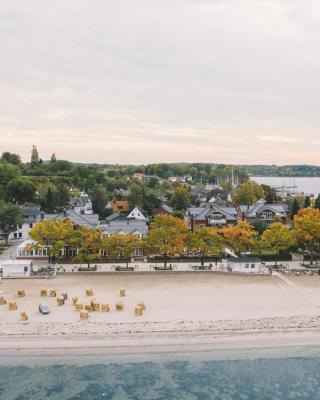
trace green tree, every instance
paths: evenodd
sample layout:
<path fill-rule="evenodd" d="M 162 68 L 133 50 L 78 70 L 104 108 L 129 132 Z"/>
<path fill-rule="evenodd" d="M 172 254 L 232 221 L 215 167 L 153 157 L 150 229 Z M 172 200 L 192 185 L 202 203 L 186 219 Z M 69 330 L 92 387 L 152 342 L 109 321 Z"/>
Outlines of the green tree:
<path fill-rule="evenodd" d="M 54 153 L 51 155 L 50 162 L 52 162 L 52 163 L 57 161 L 55 153 Z"/>
<path fill-rule="evenodd" d="M 35 201 L 36 191 L 36 187 L 30 179 L 24 177 L 20 177 L 12 180 L 8 183 L 6 190 L 6 194 L 9 201 L 19 204 L 24 204 L 28 202 L 32 202 Z"/>
<path fill-rule="evenodd" d="M 275 263 L 277 266 L 277 261 L 280 253 L 285 251 L 289 249 L 294 243 L 293 236 L 291 232 L 288 227 L 284 225 L 280 222 L 275 222 L 267 229 L 266 229 L 261 238 L 261 246 L 263 249 L 267 249 L 272 251 L 276 254 L 276 258 Z"/>
<path fill-rule="evenodd" d="M 122 257 L 125 258 L 127 267 L 135 249 L 144 247 L 144 243 L 139 237 L 135 235 L 130 235 L 116 234 L 105 238 L 102 242 L 101 247 L 107 251 L 108 255 L 114 259 L 118 257 Z"/>
<path fill-rule="evenodd" d="M 320 211 L 320 193 L 315 201 L 315 208 L 319 209 Z"/>
<path fill-rule="evenodd" d="M 298 201 L 295 197 L 294 199 L 291 206 L 291 213 L 292 217 L 293 217 L 298 214 L 299 210 L 300 210 L 300 206 Z"/>
<path fill-rule="evenodd" d="M 18 225 L 22 223 L 21 211 L 20 207 L 14 204 L 2 201 L 0 201 L 0 230 L 4 236 L 6 245 L 8 245 L 8 240 L 10 233 L 15 231 Z"/>
<path fill-rule="evenodd" d="M 39 164 L 39 156 L 37 148 L 34 144 L 32 147 L 31 156 L 31 165 L 34 166 L 38 164 Z"/>
<path fill-rule="evenodd" d="M 190 206 L 191 202 L 191 198 L 188 191 L 185 187 L 181 186 L 177 187 L 172 196 L 171 200 L 171 204 L 174 209 L 182 211 L 187 209 Z"/>
<path fill-rule="evenodd" d="M 278 198 L 277 193 L 275 189 L 268 185 L 262 184 L 261 187 L 264 193 L 264 197 L 267 203 L 269 204 L 273 204 L 274 202 L 278 200 Z"/>
<path fill-rule="evenodd" d="M 198 228 L 198 229 L 190 234 L 188 242 L 188 249 L 194 252 L 201 257 L 201 265 L 204 266 L 204 257 L 209 256 L 214 256 L 216 257 L 223 252 L 225 240 L 224 239 L 217 228 L 209 227 Z"/>
<path fill-rule="evenodd" d="M 309 208 L 311 205 L 310 197 L 308 196 L 306 196 L 304 202 L 304 208 Z"/>
<path fill-rule="evenodd" d="M 252 205 L 258 200 L 265 197 L 265 193 L 260 185 L 253 181 L 249 181 L 244 183 L 237 187 L 233 196 L 233 202 L 237 205 Z"/>
<path fill-rule="evenodd" d="M 21 159 L 19 155 L 17 154 L 12 153 L 8 152 L 3 152 L 2 155 L 1 159 L 7 162 L 8 163 L 16 165 L 20 167 L 21 165 Z"/>
<path fill-rule="evenodd" d="M 128 200 L 130 208 L 132 209 L 136 206 L 139 206 L 143 208 L 144 200 L 144 193 L 142 185 L 138 183 L 135 183 L 131 185 L 130 189 L 130 193 L 128 197 Z"/>
<path fill-rule="evenodd" d="M 246 221 L 239 221 L 237 225 L 232 226 L 228 226 L 221 229 L 221 232 L 227 243 L 235 249 L 237 253 L 240 253 L 250 249 L 256 245 L 256 241 L 257 233 L 254 229 L 253 226 Z"/>
<path fill-rule="evenodd" d="M 96 185 L 91 193 L 93 210 L 94 212 L 98 213 L 101 218 L 104 218 L 106 214 L 106 207 L 108 199 L 108 196 L 106 191 L 103 186 L 99 184 L 100 185 Z"/>
<path fill-rule="evenodd" d="M 167 257 L 181 254 L 184 252 L 189 232 L 188 226 L 182 220 L 169 215 L 161 215 L 155 217 L 153 222 L 151 223 L 149 233 L 146 242 L 149 253 L 154 254 L 161 254 L 164 258 L 164 265 L 167 266 Z"/>
<path fill-rule="evenodd" d="M 20 174 L 20 170 L 16 165 L 5 162 L 0 162 L 0 185 L 4 187 L 13 179 L 17 178 Z"/>

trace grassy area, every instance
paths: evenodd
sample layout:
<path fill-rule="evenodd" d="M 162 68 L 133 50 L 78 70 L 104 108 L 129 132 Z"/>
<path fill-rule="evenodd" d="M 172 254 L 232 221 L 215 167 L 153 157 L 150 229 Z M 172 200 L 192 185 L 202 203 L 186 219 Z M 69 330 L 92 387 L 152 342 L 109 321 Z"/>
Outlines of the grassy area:
<path fill-rule="evenodd" d="M 0 246 L 0 254 L 4 252 L 4 251 L 8 249 L 9 246 L 1 245 Z"/>

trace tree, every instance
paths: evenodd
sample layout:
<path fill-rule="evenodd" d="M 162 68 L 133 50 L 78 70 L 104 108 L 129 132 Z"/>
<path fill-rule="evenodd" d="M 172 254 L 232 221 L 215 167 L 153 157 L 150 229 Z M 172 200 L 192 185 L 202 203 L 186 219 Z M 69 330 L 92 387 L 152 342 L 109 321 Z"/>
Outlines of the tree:
<path fill-rule="evenodd" d="M 266 229 L 261 238 L 261 246 L 263 249 L 267 249 L 272 251 L 276 254 L 276 258 L 275 262 L 276 266 L 277 264 L 278 257 L 280 252 L 283 252 L 289 249 L 294 243 L 293 237 L 292 233 L 287 226 L 284 225 L 280 222 L 275 222 L 267 229 Z"/>
<path fill-rule="evenodd" d="M 75 247 L 77 250 L 77 254 L 73 260 L 82 262 L 85 261 L 88 263 L 88 267 L 90 266 L 90 262 L 99 260 L 101 257 L 100 251 L 101 245 L 101 232 L 99 229 L 89 228 L 85 226 L 80 226 L 74 229 L 71 235 L 67 239 L 67 245 L 71 247 Z"/>
<path fill-rule="evenodd" d="M 261 184 L 261 188 L 263 189 L 264 194 L 264 198 L 265 198 L 267 203 L 270 204 L 271 204 L 278 200 L 278 198 L 276 190 L 270 186 L 269 185 Z"/>
<path fill-rule="evenodd" d="M 52 163 L 57 161 L 55 153 L 53 153 L 50 158 L 50 162 L 52 162 Z"/>
<path fill-rule="evenodd" d="M 21 159 L 19 155 L 17 154 L 12 153 L 8 152 L 3 152 L 2 155 L 1 159 L 7 162 L 8 163 L 13 164 L 20 167 L 21 165 Z"/>
<path fill-rule="evenodd" d="M 188 236 L 189 230 L 187 224 L 182 220 L 169 215 L 160 215 L 155 217 L 153 222 L 151 223 L 149 233 L 146 242 L 149 253 L 156 254 L 161 254 L 164 258 L 164 265 L 167 266 L 167 258 L 169 255 L 173 256 L 177 254 L 181 254 L 184 252 Z"/>
<path fill-rule="evenodd" d="M 101 218 L 105 217 L 106 215 L 106 205 L 108 200 L 108 196 L 106 191 L 102 185 L 95 185 L 95 186 L 91 193 L 92 202 L 93 210 L 96 214 L 97 212 Z"/>
<path fill-rule="evenodd" d="M 137 183 L 135 183 L 131 185 L 130 189 L 130 193 L 128 197 L 128 199 L 129 205 L 131 209 L 137 206 L 143 207 L 144 199 L 144 193 L 142 185 Z"/>
<path fill-rule="evenodd" d="M 295 197 L 294 199 L 291 206 L 291 216 L 293 217 L 298 214 L 299 210 L 300 210 L 300 206 L 298 201 Z"/>
<path fill-rule="evenodd" d="M 74 233 L 74 227 L 72 221 L 69 219 L 64 220 L 60 219 L 55 220 L 46 220 L 40 221 L 30 230 L 29 234 L 31 238 L 36 242 L 36 246 L 44 246 L 48 248 L 48 252 L 49 256 L 58 257 L 62 249 L 67 245 L 72 243 L 72 237 Z"/>
<path fill-rule="evenodd" d="M 171 200 L 171 204 L 174 209 L 177 210 L 181 211 L 185 210 L 189 207 L 191 203 L 191 199 L 187 189 L 182 186 L 178 186 L 180 187 L 177 187 L 172 196 Z"/>
<path fill-rule="evenodd" d="M 320 211 L 320 193 L 315 201 L 315 208 L 319 209 Z"/>
<path fill-rule="evenodd" d="M 56 210 L 55 206 L 55 202 L 53 190 L 49 187 L 44 197 L 44 198 L 41 199 L 41 206 L 44 211 L 48 213 L 54 213 Z"/>
<path fill-rule="evenodd" d="M 194 232 L 191 233 L 188 242 L 188 249 L 201 256 L 201 265 L 204 266 L 204 256 L 218 256 L 223 251 L 224 247 L 224 239 L 219 232 L 218 228 L 208 227 L 202 227 L 204 228 L 199 228 Z"/>
<path fill-rule="evenodd" d="M 257 233 L 253 228 L 251 224 L 246 221 L 239 221 L 237 225 L 232 226 L 228 226 L 221 229 L 222 234 L 225 239 L 227 243 L 235 249 L 238 254 L 245 251 L 256 245 L 256 241 Z"/>
<path fill-rule="evenodd" d="M 309 196 L 306 196 L 304 202 L 304 208 L 309 208 L 311 205 L 311 201 Z"/>
<path fill-rule="evenodd" d="M 8 200 L 17 204 L 24 204 L 28 202 L 33 202 L 35 199 L 36 191 L 36 187 L 30 179 L 24 177 L 20 177 L 14 179 L 9 182 L 6 189 L 6 193 Z"/>
<path fill-rule="evenodd" d="M 16 165 L 5 162 L 0 162 L 0 185 L 6 186 L 11 180 L 16 178 L 20 175 L 20 171 L 18 167 Z"/>
<path fill-rule="evenodd" d="M 18 225 L 22 223 L 21 211 L 20 207 L 14 204 L 5 202 L 0 200 L 0 230 L 4 236 L 6 245 L 8 245 L 8 241 L 10 233 L 15 231 Z"/>
<path fill-rule="evenodd" d="M 144 243 L 138 236 L 134 235 L 115 234 L 105 238 L 102 242 L 102 249 L 106 250 L 109 256 L 113 258 L 121 257 L 125 257 L 127 268 L 129 263 L 129 262 L 135 248 L 144 248 Z"/>
<path fill-rule="evenodd" d="M 32 147 L 31 156 L 31 165 L 34 166 L 38 164 L 39 164 L 39 156 L 37 148 L 34 144 Z"/>
<path fill-rule="evenodd" d="M 313 253 L 320 252 L 320 210 L 313 208 L 300 209 L 297 215 L 295 215 L 293 225 L 293 229 L 292 231 L 294 240 L 296 245 L 310 253 L 311 261 L 311 265 L 313 262 Z"/>
<path fill-rule="evenodd" d="M 237 187 L 233 196 L 233 202 L 238 205 L 252 205 L 258 200 L 265 197 L 265 193 L 260 185 L 253 181 L 248 181 L 244 183 Z"/>

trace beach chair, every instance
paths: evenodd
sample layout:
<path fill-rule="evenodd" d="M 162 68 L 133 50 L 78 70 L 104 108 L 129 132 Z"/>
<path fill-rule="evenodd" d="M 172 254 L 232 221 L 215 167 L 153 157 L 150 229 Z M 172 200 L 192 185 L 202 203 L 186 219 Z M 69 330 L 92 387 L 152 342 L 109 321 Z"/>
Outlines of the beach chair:
<path fill-rule="evenodd" d="M 73 305 L 76 306 L 76 305 L 78 301 L 78 297 L 73 297 L 72 300 Z"/>
<path fill-rule="evenodd" d="M 137 306 L 141 306 L 143 311 L 146 310 L 146 306 L 144 302 L 145 301 L 140 300 L 137 304 Z"/>
<path fill-rule="evenodd" d="M 124 306 L 123 302 L 120 301 L 116 303 L 116 311 L 122 311 L 124 310 Z"/>
<path fill-rule="evenodd" d="M 109 305 L 107 304 L 102 304 L 101 307 L 101 311 L 104 312 L 109 312 L 110 310 Z"/>
<path fill-rule="evenodd" d="M 41 289 L 40 294 L 41 297 L 46 297 L 48 294 L 46 289 Z"/>
<path fill-rule="evenodd" d="M 26 312 L 24 311 L 20 313 L 20 319 L 23 321 L 27 321 L 28 320 L 28 316 Z"/>
<path fill-rule="evenodd" d="M 85 304 L 84 308 L 85 308 L 86 311 L 91 311 L 89 312 L 93 311 L 92 308 L 91 302 L 90 304 Z"/>
<path fill-rule="evenodd" d="M 98 303 L 95 301 L 91 301 L 91 305 L 92 311 L 100 311 L 100 303 Z"/>
<path fill-rule="evenodd" d="M 23 289 L 18 289 L 18 297 L 25 297 L 25 290 Z"/>
<path fill-rule="evenodd" d="M 135 307 L 135 316 L 142 316 L 143 314 L 143 310 L 142 306 L 138 305 Z"/>
<path fill-rule="evenodd" d="M 6 304 L 6 300 L 2 295 L 0 298 L 0 305 L 5 305 Z"/>
<path fill-rule="evenodd" d="M 57 292 L 56 289 L 51 289 L 50 292 L 50 297 L 56 297 L 57 296 Z"/>
<path fill-rule="evenodd" d="M 88 312 L 86 311 L 80 311 L 80 319 L 83 320 L 88 320 L 89 316 Z"/>
<path fill-rule="evenodd" d="M 75 310 L 78 311 L 80 311 L 84 309 L 84 307 L 83 303 L 77 303 L 75 306 Z"/>
<path fill-rule="evenodd" d="M 9 302 L 9 310 L 17 310 L 17 303 L 15 302 Z"/>
<path fill-rule="evenodd" d="M 122 288 L 120 290 L 120 297 L 125 297 L 126 295 L 126 289 Z"/>
<path fill-rule="evenodd" d="M 86 295 L 90 297 L 94 295 L 93 290 L 91 289 L 86 289 Z"/>

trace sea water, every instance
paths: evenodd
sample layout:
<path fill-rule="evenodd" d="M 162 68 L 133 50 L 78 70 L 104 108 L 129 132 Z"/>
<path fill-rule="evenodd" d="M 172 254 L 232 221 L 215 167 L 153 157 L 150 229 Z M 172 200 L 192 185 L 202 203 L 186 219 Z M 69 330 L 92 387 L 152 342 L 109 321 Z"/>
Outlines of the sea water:
<path fill-rule="evenodd" d="M 27 365 L 14 365 L 0 367 L 0 400 L 92 400 L 101 399 L 124 400 L 130 399 L 139 400 L 214 400 L 269 400 L 304 399 L 315 400 L 320 399 L 320 358 L 293 357 L 293 358 L 241 360 L 186 361 L 142 362 L 116 363 L 108 361 L 83 365 L 67 364 Z"/>

